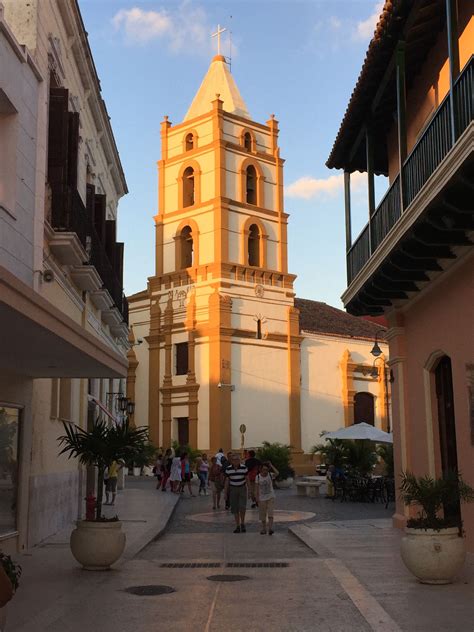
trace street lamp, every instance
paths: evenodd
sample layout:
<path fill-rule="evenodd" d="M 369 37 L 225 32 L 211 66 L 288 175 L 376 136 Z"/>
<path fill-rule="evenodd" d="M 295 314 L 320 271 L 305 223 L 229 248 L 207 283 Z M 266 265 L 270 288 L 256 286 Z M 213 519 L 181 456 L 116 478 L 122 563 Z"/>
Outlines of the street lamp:
<path fill-rule="evenodd" d="M 128 399 L 126 396 L 122 395 L 121 394 L 118 398 L 118 406 L 120 411 L 124 413 L 125 412 L 127 411 Z"/>
<path fill-rule="evenodd" d="M 132 416 L 134 413 L 135 406 L 135 402 L 131 401 L 132 400 L 127 400 L 127 405 L 126 409 L 128 416 Z"/>
<path fill-rule="evenodd" d="M 378 343 L 378 333 L 377 331 L 374 344 L 372 350 L 369 352 L 376 358 L 377 358 L 382 355 L 382 351 Z"/>

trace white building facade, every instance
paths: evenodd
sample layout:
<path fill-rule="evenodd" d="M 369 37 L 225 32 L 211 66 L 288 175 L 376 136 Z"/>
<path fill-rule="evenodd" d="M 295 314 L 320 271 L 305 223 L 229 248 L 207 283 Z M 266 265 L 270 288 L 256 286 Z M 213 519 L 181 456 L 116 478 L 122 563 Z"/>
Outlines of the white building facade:
<path fill-rule="evenodd" d="M 124 390 L 127 367 L 128 331 L 128 307 L 122 291 L 123 245 L 116 241 L 117 204 L 127 187 L 80 12 L 76 0 L 42 1 L 4 0 L 0 8 L 0 431 L 7 442 L 0 454 L 0 535 L 3 549 L 24 549 L 35 544 L 82 515 L 86 485 L 85 474 L 76 461 L 58 457 L 57 437 L 63 433 L 62 421 L 73 422 L 85 427 L 99 412 L 98 401 L 114 415 L 114 394 Z"/>
<path fill-rule="evenodd" d="M 278 143 L 278 123 L 273 115 L 264 125 L 252 120 L 223 56 L 217 55 L 213 61 L 182 123 L 173 126 L 166 116 L 162 124 L 162 155 L 159 164 L 159 210 L 156 216 L 156 271 L 145 290 L 129 298 L 133 339 L 145 341 L 129 352 L 128 394 L 136 403 L 135 422 L 149 426 L 154 444 L 167 447 L 174 441 L 208 451 L 241 447 L 240 425 L 246 424 L 245 445 L 258 446 L 266 439 L 292 445 L 295 466 L 303 468 L 312 445 L 319 442 L 321 430 L 333 430 L 351 421 L 358 388 L 373 395 L 373 423 L 386 427 L 386 415 L 377 400 L 380 396 L 379 379 L 385 386 L 385 364 L 377 363 L 376 378 L 368 374 L 373 368 L 370 350 L 379 326 L 334 310 L 345 323 L 328 329 L 318 325 L 333 308 L 311 301 L 303 302 L 312 330 L 307 335 L 300 322 L 300 311 L 293 287 L 295 276 L 289 273 L 287 259 L 288 216 L 283 201 L 283 162 Z"/>

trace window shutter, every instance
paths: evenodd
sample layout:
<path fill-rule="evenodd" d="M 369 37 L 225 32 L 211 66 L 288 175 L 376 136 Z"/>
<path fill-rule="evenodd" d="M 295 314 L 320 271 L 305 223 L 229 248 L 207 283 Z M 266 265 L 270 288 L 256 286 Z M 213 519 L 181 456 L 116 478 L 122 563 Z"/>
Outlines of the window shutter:
<path fill-rule="evenodd" d="M 68 165 L 68 90 L 63 88 L 51 88 L 50 92 L 49 111 L 48 148 L 48 180 L 53 189 L 58 186 L 62 187 L 67 183 Z"/>
<path fill-rule="evenodd" d="M 94 218 L 94 226 L 101 242 L 104 244 L 106 240 L 106 194 L 95 194 L 94 201 L 94 210 L 93 214 Z"/>
<path fill-rule="evenodd" d="M 105 233 L 105 249 L 108 257 L 113 267 L 114 267 L 115 257 L 116 233 L 116 220 L 106 220 Z"/>
<path fill-rule="evenodd" d="M 118 279 L 122 288 L 123 288 L 123 270 L 124 248 L 124 242 L 117 242 L 115 248 L 115 272 Z"/>
<path fill-rule="evenodd" d="M 68 145 L 67 170 L 68 168 L 67 180 L 68 184 L 74 192 L 77 190 L 78 153 L 79 151 L 79 113 L 75 112 L 68 112 Z"/>

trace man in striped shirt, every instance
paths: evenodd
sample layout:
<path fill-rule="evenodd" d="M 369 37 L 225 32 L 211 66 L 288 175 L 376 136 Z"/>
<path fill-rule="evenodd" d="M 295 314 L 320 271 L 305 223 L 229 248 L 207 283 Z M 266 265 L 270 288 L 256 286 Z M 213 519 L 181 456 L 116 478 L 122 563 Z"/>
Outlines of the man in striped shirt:
<path fill-rule="evenodd" d="M 246 466 L 240 462 L 240 458 L 238 454 L 233 454 L 231 460 L 231 464 L 226 468 L 225 473 L 226 476 L 225 491 L 229 493 L 230 507 L 235 519 L 236 526 L 234 533 L 246 533 L 245 519 L 247 499 L 247 478 L 248 470 Z"/>

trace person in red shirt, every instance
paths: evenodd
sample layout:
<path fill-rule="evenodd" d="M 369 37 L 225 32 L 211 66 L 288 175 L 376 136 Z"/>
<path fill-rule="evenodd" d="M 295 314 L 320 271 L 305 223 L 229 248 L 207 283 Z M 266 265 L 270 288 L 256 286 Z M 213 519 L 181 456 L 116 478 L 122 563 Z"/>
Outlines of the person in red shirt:
<path fill-rule="evenodd" d="M 256 487 L 255 480 L 260 470 L 261 465 L 261 461 L 257 458 L 254 450 L 248 450 L 249 458 L 246 459 L 245 464 L 248 470 L 248 498 L 252 501 L 251 508 L 254 508 L 258 506 L 256 495 Z"/>

